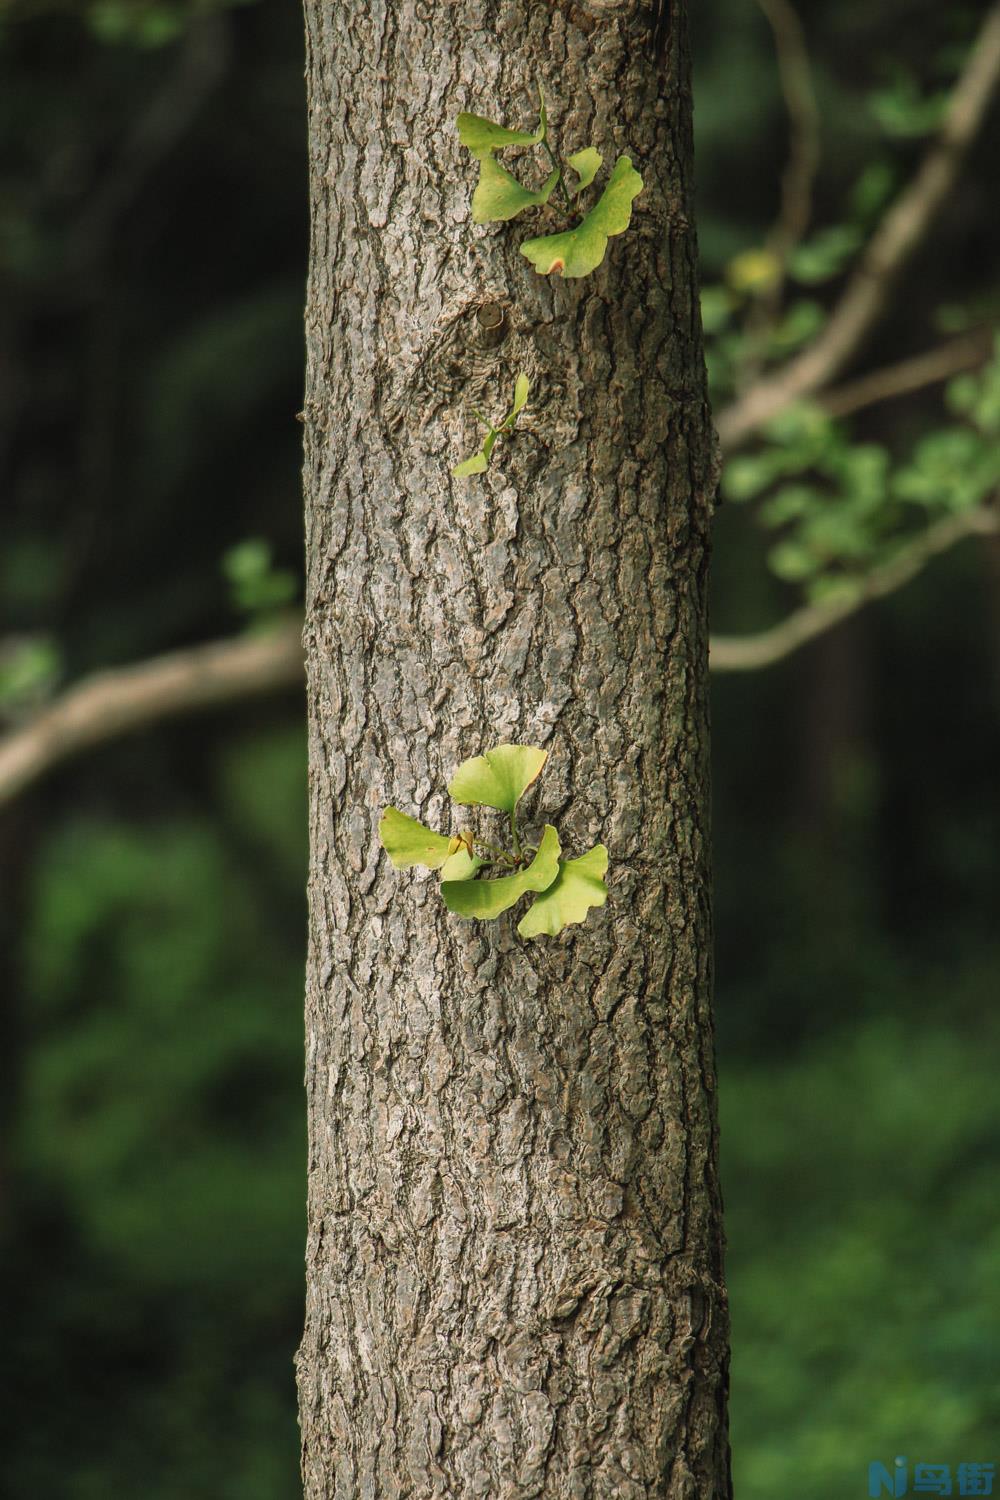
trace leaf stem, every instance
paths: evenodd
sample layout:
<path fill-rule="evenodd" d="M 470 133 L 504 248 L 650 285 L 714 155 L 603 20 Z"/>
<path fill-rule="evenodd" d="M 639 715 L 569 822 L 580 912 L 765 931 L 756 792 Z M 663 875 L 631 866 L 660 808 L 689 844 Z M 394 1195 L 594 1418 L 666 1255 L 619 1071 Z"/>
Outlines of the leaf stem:
<path fill-rule="evenodd" d="M 515 858 L 519 860 L 521 856 L 521 848 L 516 821 L 516 811 L 512 809 L 510 815 L 511 833 Z"/>
<path fill-rule="evenodd" d="M 552 167 L 560 172 L 558 183 L 567 207 L 572 211 L 573 203 L 566 185 L 563 171 L 546 138 L 541 143 L 549 158 Z"/>

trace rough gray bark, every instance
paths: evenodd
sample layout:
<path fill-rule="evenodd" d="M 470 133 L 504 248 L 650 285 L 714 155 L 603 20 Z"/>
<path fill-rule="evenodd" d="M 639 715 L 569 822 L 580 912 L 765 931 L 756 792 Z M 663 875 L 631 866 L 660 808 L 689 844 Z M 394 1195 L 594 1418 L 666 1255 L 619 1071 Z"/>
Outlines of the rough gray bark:
<path fill-rule="evenodd" d="M 522 0 L 401 0 L 355 4 L 306 0 L 313 220 L 307 327 L 306 460 L 312 867 L 307 1013 L 310 1208 L 307 1323 L 298 1362 L 307 1500 L 402 1496 L 722 1499 L 730 1493 L 725 1415 L 727 1319 L 723 1285 L 710 999 L 705 580 L 715 472 L 696 301 L 688 67 L 681 0 L 660 16 L 632 0 L 577 4 Z M 522 944 L 509 917 L 481 926 L 449 917 L 430 878 L 395 872 L 380 851 L 376 823 L 385 804 L 455 829 L 444 788 L 458 762 L 500 741 L 545 744 L 551 759 L 528 810 L 556 826 L 570 854 L 602 838 L 611 854 L 609 907 L 561 937 Z M 517 125 L 531 120 L 533 76 L 542 77 L 559 145 L 629 152 L 646 183 L 631 231 L 612 241 L 604 267 L 582 282 L 538 278 L 516 248 L 525 235 L 560 226 L 555 209 L 513 225 L 472 228 L 468 209 L 476 169 L 457 142 L 454 118 L 463 107 Z M 454 482 L 449 467 L 479 446 L 469 406 L 502 414 L 518 370 L 532 377 L 532 403 L 485 477 Z M 494 343 L 478 314 L 488 304 L 504 308 L 506 336 Z"/>

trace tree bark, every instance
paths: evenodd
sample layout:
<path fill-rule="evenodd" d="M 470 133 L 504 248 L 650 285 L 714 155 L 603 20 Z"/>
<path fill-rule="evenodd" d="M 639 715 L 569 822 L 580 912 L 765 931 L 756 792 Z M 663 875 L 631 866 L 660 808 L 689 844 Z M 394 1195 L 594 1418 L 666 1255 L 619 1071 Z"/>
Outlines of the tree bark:
<path fill-rule="evenodd" d="M 312 862 L 306 1033 L 310 1181 L 307 1320 L 298 1364 L 306 1500 L 402 1496 L 722 1499 L 730 1494 L 725 1411 L 727 1352 L 710 988 L 706 570 L 716 467 L 702 356 L 691 201 L 690 87 L 682 0 L 658 16 L 635 0 L 400 0 L 359 5 L 306 0 L 313 229 L 307 317 L 306 486 Z M 380 850 L 376 822 L 388 803 L 443 829 L 456 828 L 444 789 L 458 762 L 501 741 L 545 745 L 551 753 L 528 816 L 555 824 L 571 856 L 601 838 L 611 853 L 609 906 L 559 938 L 522 943 L 511 920 L 469 924 L 446 914 L 433 877 L 396 873 Z M 554 209 L 512 224 L 473 228 L 468 205 L 477 170 L 457 141 L 454 118 L 464 108 L 519 127 L 533 120 L 535 76 L 544 84 L 552 130 L 564 155 L 594 143 L 610 165 L 626 151 L 645 180 L 630 231 L 611 241 L 604 266 L 583 281 L 540 278 L 518 250 L 521 239 L 562 226 Z M 479 446 L 469 407 L 502 416 L 519 370 L 532 380 L 531 404 L 483 477 L 456 482 L 449 469 Z"/>

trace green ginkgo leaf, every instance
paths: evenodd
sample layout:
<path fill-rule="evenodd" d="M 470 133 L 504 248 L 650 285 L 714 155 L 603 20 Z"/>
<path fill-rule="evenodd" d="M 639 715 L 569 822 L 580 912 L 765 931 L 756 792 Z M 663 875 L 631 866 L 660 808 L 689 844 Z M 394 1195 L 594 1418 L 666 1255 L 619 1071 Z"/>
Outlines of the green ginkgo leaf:
<path fill-rule="evenodd" d="M 493 920 L 528 892 L 542 892 L 557 878 L 561 848 L 556 830 L 550 825 L 546 825 L 537 853 L 529 865 L 517 873 L 495 879 L 472 879 L 442 882 L 441 892 L 447 908 L 460 917 Z"/>
<path fill-rule="evenodd" d="M 466 761 L 457 770 L 448 788 L 452 800 L 461 804 L 488 806 L 509 814 L 513 812 L 519 799 L 540 773 L 547 758 L 547 752 L 539 748 L 519 745 L 500 745 L 480 756 Z"/>
<path fill-rule="evenodd" d="M 542 205 L 547 202 L 561 175 L 556 167 L 539 190 L 529 191 L 489 153 L 480 157 L 480 176 L 472 201 L 472 220 L 477 224 L 508 221 L 527 208 Z"/>
<path fill-rule="evenodd" d="M 575 229 L 558 234 L 528 240 L 521 245 L 521 251 L 542 275 L 560 271 L 564 278 L 576 278 L 589 274 L 601 264 L 605 254 L 609 237 L 622 233 L 628 228 L 634 199 L 642 189 L 642 178 L 633 168 L 629 157 L 623 155 L 618 161 L 600 198 Z"/>
<path fill-rule="evenodd" d="M 512 427 L 518 415 L 527 403 L 530 386 L 528 378 L 524 373 L 520 373 L 517 377 L 515 382 L 513 407 L 503 423 L 505 429 Z"/>
<path fill-rule="evenodd" d="M 461 143 L 475 155 L 479 157 L 508 146 L 541 144 L 546 138 L 546 112 L 543 91 L 539 88 L 540 101 L 539 110 L 539 123 L 534 132 L 511 130 L 475 114 L 463 112 L 458 115 L 456 123 Z"/>
<path fill-rule="evenodd" d="M 418 864 L 433 869 L 441 868 L 449 858 L 462 847 L 463 841 L 458 837 L 450 837 L 433 832 L 424 825 L 393 807 L 388 807 L 379 823 L 379 837 L 394 866 L 399 870 Z"/>
<path fill-rule="evenodd" d="M 574 192 L 574 196 L 578 195 L 592 183 L 603 162 L 603 156 L 594 147 L 588 147 L 568 157 L 568 163 L 580 179 Z"/>
<path fill-rule="evenodd" d="M 466 477 L 486 470 L 489 462 L 489 457 L 484 448 L 471 457 L 463 461 L 453 468 L 452 472 L 455 477 Z M 490 442 L 490 448 L 494 445 Z"/>
<path fill-rule="evenodd" d="M 537 897 L 518 925 L 517 931 L 524 939 L 545 934 L 556 935 L 566 926 L 584 921 L 589 909 L 605 905 L 607 890 L 604 880 L 608 865 L 608 853 L 605 846 L 599 844 L 577 859 L 566 861 L 560 860 L 557 878 Z"/>
<path fill-rule="evenodd" d="M 452 473 L 455 477 L 464 477 L 485 471 L 489 464 L 492 451 L 498 437 L 511 431 L 520 412 L 527 403 L 530 386 L 527 376 L 521 372 L 516 379 L 513 406 L 497 428 L 486 422 L 488 431 L 480 451 L 453 468 Z M 485 421 L 477 412 L 480 420 Z"/>

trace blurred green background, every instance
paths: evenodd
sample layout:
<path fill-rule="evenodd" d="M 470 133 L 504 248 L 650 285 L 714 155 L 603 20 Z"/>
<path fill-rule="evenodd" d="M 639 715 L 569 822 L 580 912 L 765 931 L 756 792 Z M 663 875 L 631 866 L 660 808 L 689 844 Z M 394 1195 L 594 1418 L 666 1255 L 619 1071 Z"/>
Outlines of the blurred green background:
<path fill-rule="evenodd" d="M 740 1500 L 865 1495 L 869 1460 L 1000 1461 L 1000 1097 L 997 765 L 1000 748 L 1000 543 L 958 546 L 909 586 L 770 670 L 714 679 L 719 1054 L 733 1327 L 732 1433 Z M 118 740 L 71 762 L 0 811 L 0 1244 L 1 1494 L 21 1500 L 290 1500 L 299 1493 L 292 1360 L 301 1324 L 305 1180 L 300 1016 L 305 923 L 305 751 L 301 691 L 292 690 Z M 301 571 L 300 406 L 307 211 L 303 46 L 298 8 L 273 0 L 226 5 L 160 0 L 18 1 L 0 13 L 0 484 L 0 727 L 14 728 L 54 691 L 95 669 L 242 631 L 293 598 Z M 814 0 L 803 10 L 823 122 L 816 224 L 841 227 L 860 180 L 904 181 L 985 6 L 901 0 Z M 700 0 L 694 15 L 700 235 L 707 286 L 723 289 L 774 218 L 788 135 L 770 31 L 753 0 Z M 997 110 L 879 331 L 881 363 L 998 305 Z M 719 631 L 747 632 L 779 618 L 799 599 L 750 510 L 726 503 L 719 517 L 713 612 Z M 940 388 L 870 410 L 850 440 L 904 447 L 941 424 Z M 820 311 L 837 292 L 837 255 L 808 292 Z M 725 385 L 727 349 L 716 341 L 712 373 Z"/>

